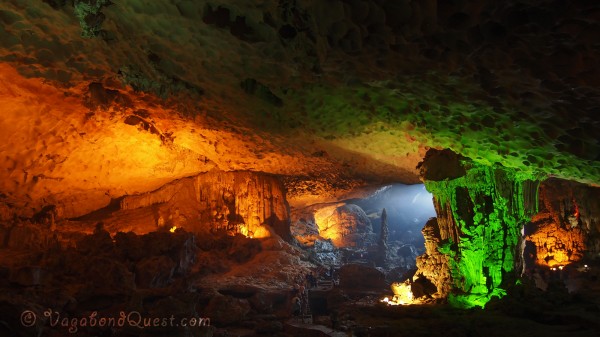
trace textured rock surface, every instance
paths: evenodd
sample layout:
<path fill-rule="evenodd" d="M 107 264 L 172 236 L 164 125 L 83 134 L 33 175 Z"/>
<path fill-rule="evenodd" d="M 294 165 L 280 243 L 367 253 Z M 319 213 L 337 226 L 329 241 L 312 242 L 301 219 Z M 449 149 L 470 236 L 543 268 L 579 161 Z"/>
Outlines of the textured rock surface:
<path fill-rule="evenodd" d="M 389 233 L 387 221 L 387 213 L 385 207 L 382 211 L 381 220 L 381 227 L 377 244 L 377 256 L 376 261 L 379 266 L 386 266 L 388 262 L 388 239 Z"/>
<path fill-rule="evenodd" d="M 284 187 L 276 176 L 252 172 L 224 172 L 214 170 L 210 172 L 177 180 L 163 186 L 156 190 L 142 194 L 125 196 L 114 202 L 116 210 L 110 206 L 77 219 L 83 224 L 90 224 L 96 221 L 102 221 L 111 233 L 122 231 L 134 231 L 138 233 L 146 233 L 159 229 L 163 230 L 182 227 L 191 232 L 204 233 L 220 231 L 228 232 L 232 235 L 238 233 L 252 237 L 267 237 L 275 233 L 286 239 L 291 239 L 289 220 L 289 207 L 286 200 Z"/>
<path fill-rule="evenodd" d="M 600 176 L 597 114 L 600 103 L 598 88 L 597 5 L 594 1 L 571 2 L 538 0 L 528 2 L 400 1 L 170 1 L 41 1 L 7 0 L 0 5 L 0 104 L 4 107 L 0 131 L 0 188 L 10 213 L 29 216 L 46 205 L 55 204 L 67 218 L 78 216 L 107 205 L 112 198 L 150 191 L 171 180 L 218 168 L 224 170 L 254 170 L 289 176 L 291 196 L 300 204 L 328 201 L 366 183 L 388 181 L 417 182 L 416 165 L 428 147 L 447 147 L 481 164 L 498 163 L 520 171 L 537 172 L 599 184 Z"/>
<path fill-rule="evenodd" d="M 328 206 L 318 209 L 314 214 L 316 223 L 319 228 L 319 235 L 330 240 L 338 247 L 364 247 L 375 240 L 375 235 L 372 229 L 371 221 L 359 206 L 351 204 L 343 204 L 341 205 Z"/>
<path fill-rule="evenodd" d="M 385 279 L 385 275 L 376 268 L 357 264 L 348 264 L 341 267 L 339 271 L 340 285 L 341 288 L 349 290 L 381 290 L 386 288 L 389 286 Z"/>
<path fill-rule="evenodd" d="M 600 197 L 600 189 L 556 179 L 550 179 L 540 185 L 540 212 L 534 216 L 531 223 L 525 227 L 526 243 L 534 245 L 526 249 L 525 254 L 526 268 L 532 268 L 534 263 L 538 266 L 562 266 L 579 261 L 585 257 L 593 258 L 600 250 L 598 244 L 600 236 L 599 224 L 600 214 L 600 207 L 598 201 Z"/>
<path fill-rule="evenodd" d="M 48 308 L 71 317 L 89 317 L 95 311 L 99 317 L 120 317 L 120 312 L 136 312 L 145 317 L 174 318 L 176 324 L 183 318 L 209 318 L 213 324 L 223 328 L 229 325 L 239 325 L 249 321 L 260 323 L 268 316 L 272 320 L 288 319 L 292 286 L 299 276 L 304 276 L 313 265 L 302 260 L 303 253 L 280 238 L 250 239 L 240 235 L 233 237 L 220 233 L 204 236 L 200 242 L 194 234 L 180 230 L 173 233 L 166 231 L 138 235 L 134 233 L 119 233 L 112 237 L 99 225 L 93 234 L 80 234 L 75 243 L 45 247 L 0 248 L 0 312 L 2 319 L 0 334 L 20 336 L 40 335 L 59 336 L 69 332 L 61 325 L 52 326 L 42 319 L 33 328 L 26 328 L 19 322 L 19 315 L 25 310 L 32 310 L 40 319 Z M 142 335 L 211 336 L 212 328 L 172 326 L 146 327 Z M 139 335 L 139 329 L 128 327 L 93 327 L 79 326 L 77 336 L 96 336 L 100 334 Z M 60 237 L 70 234 L 61 232 L 59 227 L 55 234 Z"/>
<path fill-rule="evenodd" d="M 437 290 L 436 296 L 443 297 L 447 296 L 451 290 L 452 280 L 448 257 L 437 250 L 441 242 L 450 239 L 453 234 L 438 225 L 438 219 L 434 218 L 427 222 L 422 231 L 425 241 L 426 253 L 416 258 L 416 266 L 418 269 L 417 276 L 422 276 L 431 282 L 436 286 Z"/>
<path fill-rule="evenodd" d="M 426 188 L 434 195 L 434 202 L 438 218 L 436 222 L 431 222 L 424 232 L 435 241 L 447 237 L 437 245 L 436 249 L 448 258 L 448 265 L 451 277 L 451 291 L 448 298 L 451 304 L 460 307 L 484 306 L 492 297 L 501 297 L 506 294 L 505 287 L 518 277 L 517 262 L 520 258 L 517 247 L 521 237 L 521 229 L 537 211 L 538 197 L 538 183 L 535 176 L 520 174 L 504 167 L 486 166 L 464 162 L 466 175 L 460 177 L 437 181 L 425 181 Z M 438 165 L 437 161 L 428 162 L 428 159 L 436 156 L 427 156 L 421 166 Z M 433 243 L 426 243 L 427 250 L 431 250 Z M 432 268 L 421 260 L 421 265 L 427 268 Z M 435 265 L 441 265 L 437 259 L 434 253 Z M 430 280 L 434 285 L 439 286 L 439 281 Z"/>
<path fill-rule="evenodd" d="M 318 226 L 314 223 L 314 219 L 311 221 L 304 218 L 300 218 L 292 224 L 290 229 L 292 236 L 301 244 L 306 246 L 310 246 L 314 244 L 319 237 L 319 231 Z"/>

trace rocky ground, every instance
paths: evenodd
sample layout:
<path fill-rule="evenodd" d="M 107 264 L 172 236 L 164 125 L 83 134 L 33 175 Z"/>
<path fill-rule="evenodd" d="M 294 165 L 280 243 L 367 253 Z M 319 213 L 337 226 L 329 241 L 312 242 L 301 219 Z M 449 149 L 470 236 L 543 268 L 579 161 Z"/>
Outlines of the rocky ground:
<path fill-rule="evenodd" d="M 217 233 L 199 240 L 196 236 L 183 230 L 171 232 L 167 229 L 141 235 L 120 232 L 112 235 L 99 226 L 91 234 L 50 231 L 28 222 L 1 227 L 0 274 L 0 335 L 21 337 L 38 336 L 50 337 L 70 335 L 79 336 L 333 336 L 349 334 L 356 336 L 503 336 L 509 334 L 533 336 L 597 336 L 600 307 L 599 266 L 590 264 L 587 268 L 569 274 L 569 291 L 559 282 L 549 283 L 547 292 L 540 291 L 531 281 L 510 290 L 508 297 L 488 303 L 486 309 L 455 310 L 439 301 L 428 301 L 426 305 L 388 306 L 380 302 L 383 296 L 391 296 L 389 275 L 376 268 L 362 264 L 343 265 L 335 271 L 340 283 L 324 285 L 309 291 L 311 317 L 304 321 L 290 316 L 294 285 L 309 271 L 318 269 L 312 254 L 277 237 L 254 239 Z"/>
<path fill-rule="evenodd" d="M 220 328 L 242 326 L 264 331 L 263 325 L 282 327 L 270 321 L 282 321 L 289 317 L 289 306 L 294 278 L 305 273 L 313 265 L 303 260 L 303 253 L 279 238 L 251 239 L 241 236 L 218 235 L 198 241 L 195 235 L 181 230 L 172 233 L 167 230 L 140 235 L 120 232 L 112 236 L 100 226 L 91 234 L 82 234 L 68 242 L 62 234 L 48 235 L 32 223 L 2 228 L 6 243 L 0 250 L 0 286 L 3 290 L 0 296 L 0 330 L 3 336 L 64 336 L 65 332 L 75 333 L 79 336 L 152 336 L 167 333 L 172 336 L 213 335 Z M 183 327 L 182 318 L 210 318 L 210 327 Z M 139 328 L 139 317 L 161 318 L 159 326 Z M 116 318 L 112 325 L 92 324 L 92 318 Z M 119 324 L 119 319 L 125 313 L 124 326 Z"/>
<path fill-rule="evenodd" d="M 524 284 L 516 287 L 503 299 L 491 302 L 483 309 L 457 310 L 444 305 L 434 304 L 402 306 L 387 306 L 372 299 L 368 301 L 348 302 L 338 308 L 339 325 L 343 329 L 352 329 L 355 336 L 529 336 L 598 336 L 600 311 L 600 301 L 597 275 L 582 275 L 581 279 L 587 286 L 574 293 L 568 293 L 564 287 L 557 287 L 544 292 L 530 284 Z"/>

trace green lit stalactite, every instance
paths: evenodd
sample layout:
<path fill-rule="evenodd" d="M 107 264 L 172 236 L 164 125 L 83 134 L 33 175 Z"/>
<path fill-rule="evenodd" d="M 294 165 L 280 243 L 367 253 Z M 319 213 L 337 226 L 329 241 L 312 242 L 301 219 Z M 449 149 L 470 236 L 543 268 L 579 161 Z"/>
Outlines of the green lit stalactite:
<path fill-rule="evenodd" d="M 457 242 L 448 241 L 439 247 L 439 252 L 449 257 L 451 273 L 453 280 L 453 290 L 448 299 L 452 305 L 466 308 L 476 306 L 482 307 L 493 297 L 501 297 L 506 293 L 504 288 L 515 268 L 515 250 L 519 240 L 521 227 L 537 210 L 537 177 L 517 173 L 507 169 L 473 164 L 467 171 L 466 175 L 452 180 L 434 181 L 425 181 L 426 187 L 435 197 L 440 207 L 449 207 L 458 238 Z"/>

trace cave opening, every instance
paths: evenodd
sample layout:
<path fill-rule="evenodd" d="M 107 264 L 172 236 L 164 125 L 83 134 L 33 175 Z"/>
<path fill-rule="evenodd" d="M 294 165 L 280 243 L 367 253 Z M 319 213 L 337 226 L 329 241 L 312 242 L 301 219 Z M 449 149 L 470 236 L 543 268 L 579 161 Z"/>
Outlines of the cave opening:
<path fill-rule="evenodd" d="M 340 201 L 316 204 L 292 210 L 292 229 L 297 240 L 311 247 L 316 239 L 329 240 L 337 248 L 343 248 L 362 252 L 361 256 L 366 257 L 367 251 L 381 239 L 383 225 L 385 222 L 385 241 L 388 246 L 394 246 L 393 250 L 399 250 L 419 254 L 424 251 L 424 239 L 421 231 L 427 220 L 436 216 L 432 195 L 428 192 L 423 184 L 406 185 L 402 184 L 393 184 L 378 187 L 371 192 L 360 198 L 345 199 Z M 404 265 L 414 265 L 414 256 L 411 263 L 400 263 Z"/>
<path fill-rule="evenodd" d="M 421 231 L 428 220 L 436 216 L 432 194 L 427 191 L 424 184 L 407 185 L 403 184 L 392 184 L 381 188 L 371 195 L 365 198 L 348 200 L 347 203 L 356 205 L 363 209 L 371 221 L 373 231 L 379 242 L 382 231 L 383 218 L 382 213 L 385 208 L 386 213 L 387 233 L 387 243 L 389 251 L 392 255 L 389 260 L 390 265 L 409 269 L 415 266 L 416 257 L 424 253 L 425 249 L 425 241 Z"/>

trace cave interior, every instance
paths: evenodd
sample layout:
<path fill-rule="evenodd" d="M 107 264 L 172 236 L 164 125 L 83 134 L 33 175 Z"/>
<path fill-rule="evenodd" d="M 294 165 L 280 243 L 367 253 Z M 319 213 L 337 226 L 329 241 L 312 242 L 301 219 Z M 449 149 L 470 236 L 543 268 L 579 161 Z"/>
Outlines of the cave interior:
<path fill-rule="evenodd" d="M 600 321 L 600 3 L 594 0 L 251 0 L 3 0 L 0 9 L 0 337 L 292 336 L 598 336 Z"/>

